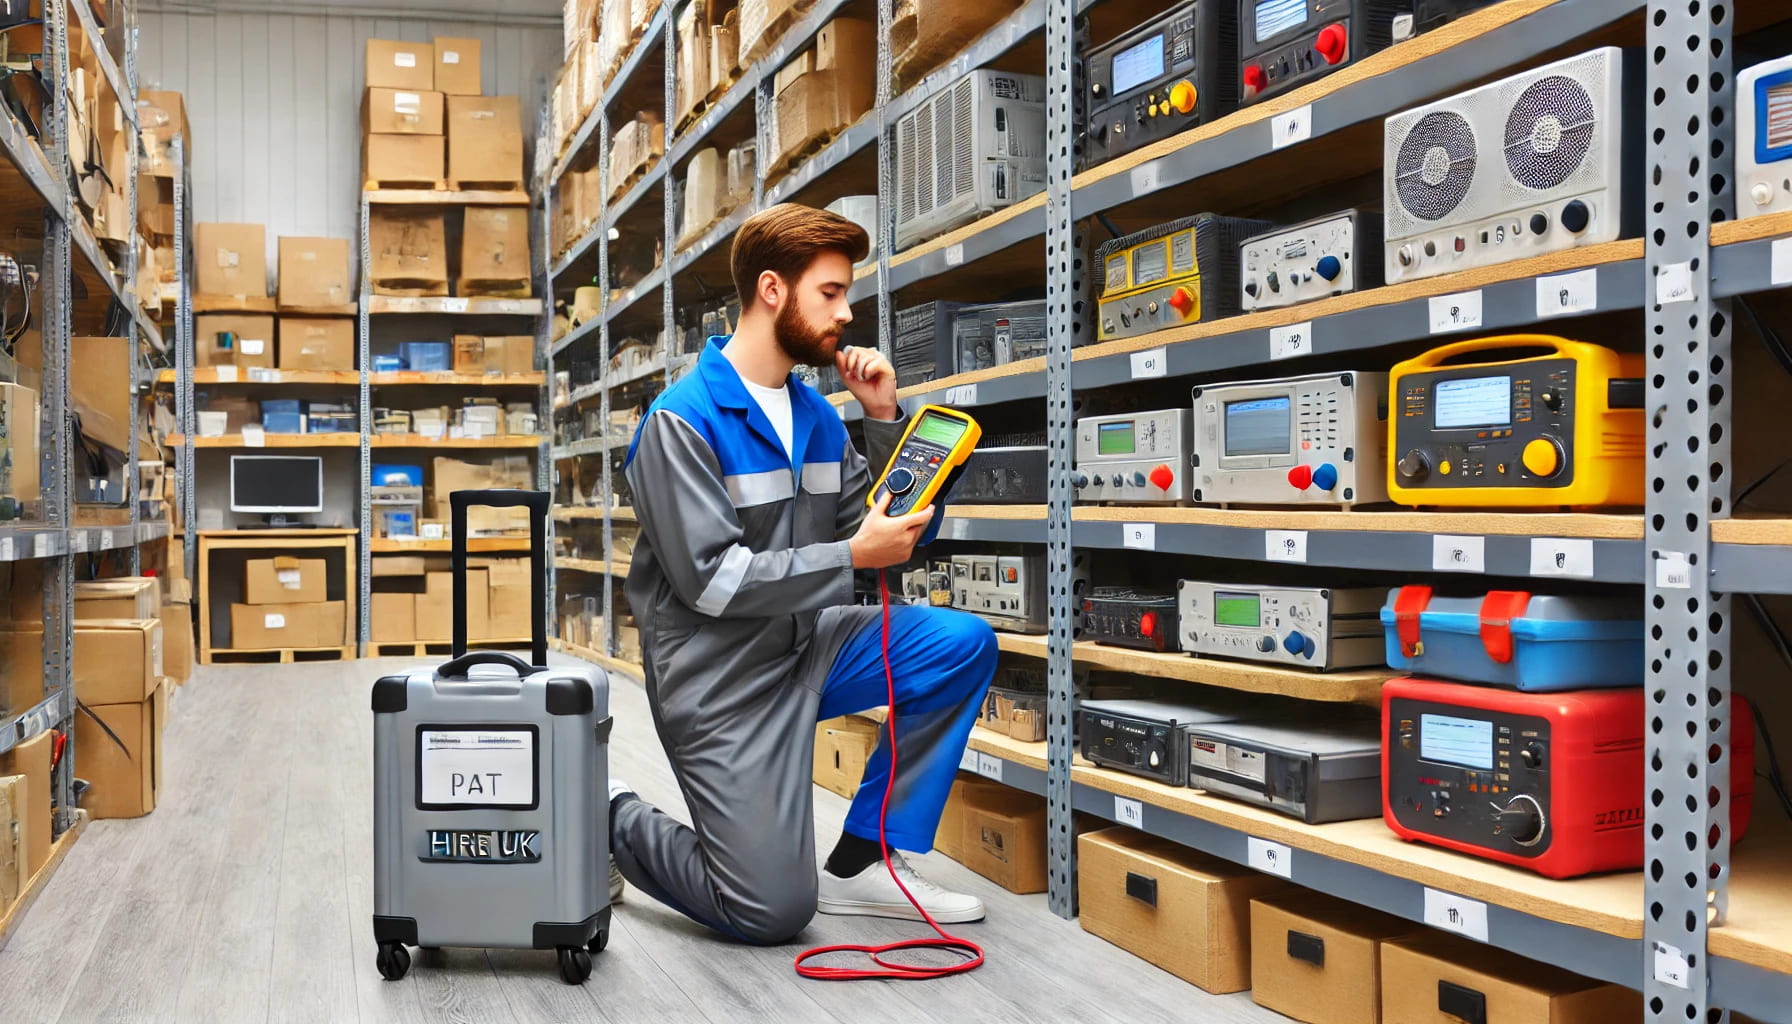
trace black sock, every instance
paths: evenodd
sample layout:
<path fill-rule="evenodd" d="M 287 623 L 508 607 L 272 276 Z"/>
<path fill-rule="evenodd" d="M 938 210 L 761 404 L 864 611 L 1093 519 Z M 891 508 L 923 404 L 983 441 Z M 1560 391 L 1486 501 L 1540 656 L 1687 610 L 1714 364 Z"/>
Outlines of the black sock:
<path fill-rule="evenodd" d="M 843 830 L 839 841 L 827 860 L 825 867 L 828 872 L 840 878 L 848 878 L 856 875 L 869 866 L 882 860 L 883 856 L 881 844 L 876 839 L 865 839 Z"/>

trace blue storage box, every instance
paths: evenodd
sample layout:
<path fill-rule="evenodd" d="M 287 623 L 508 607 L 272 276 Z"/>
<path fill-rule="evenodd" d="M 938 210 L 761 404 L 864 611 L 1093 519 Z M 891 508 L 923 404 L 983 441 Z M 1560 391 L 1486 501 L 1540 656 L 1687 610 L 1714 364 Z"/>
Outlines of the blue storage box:
<path fill-rule="evenodd" d="M 426 372 L 446 372 L 452 370 L 453 351 L 450 342 L 433 341 L 403 342 L 399 348 L 410 370 Z"/>
<path fill-rule="evenodd" d="M 408 368 L 405 360 L 402 355 L 375 355 L 372 359 L 372 371 L 377 372 L 393 372 L 402 371 Z"/>
<path fill-rule="evenodd" d="M 274 399 L 260 402 L 260 408 L 264 418 L 270 415 L 299 415 L 307 412 L 306 403 L 302 400 Z"/>
<path fill-rule="evenodd" d="M 401 486 L 418 487 L 423 486 L 423 468 L 419 465 L 395 464 L 372 464 L 371 469 L 371 485 L 393 487 Z"/>
<path fill-rule="evenodd" d="M 262 420 L 262 426 L 265 433 L 295 434 L 305 433 L 307 417 L 301 413 L 273 413 L 265 412 L 265 402 Z"/>
<path fill-rule="evenodd" d="M 1538 595 L 1514 591 L 1494 591 L 1480 597 L 1436 597 L 1426 586 L 1409 586 L 1393 589 L 1380 613 L 1389 667 L 1422 675 L 1515 688 L 1525 692 L 1642 685 L 1644 673 L 1644 626 L 1636 602 L 1616 599 Z"/>

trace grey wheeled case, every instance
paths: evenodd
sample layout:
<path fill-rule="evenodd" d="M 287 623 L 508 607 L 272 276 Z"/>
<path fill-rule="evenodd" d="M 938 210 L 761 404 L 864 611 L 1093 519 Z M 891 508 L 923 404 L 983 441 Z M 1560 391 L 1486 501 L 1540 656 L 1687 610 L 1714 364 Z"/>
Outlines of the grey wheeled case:
<path fill-rule="evenodd" d="M 544 552 L 548 493 L 492 489 L 451 494 L 454 608 L 452 661 L 377 680 L 372 689 L 374 720 L 374 926 L 379 970 L 388 981 L 404 977 L 410 963 L 407 946 L 556 949 L 561 976 L 570 984 L 583 983 L 609 935 L 607 743 L 610 728 L 608 675 L 592 666 L 546 666 Z M 504 651 L 466 651 L 466 512 L 470 506 L 528 507 L 531 532 L 533 641 L 531 662 Z"/>

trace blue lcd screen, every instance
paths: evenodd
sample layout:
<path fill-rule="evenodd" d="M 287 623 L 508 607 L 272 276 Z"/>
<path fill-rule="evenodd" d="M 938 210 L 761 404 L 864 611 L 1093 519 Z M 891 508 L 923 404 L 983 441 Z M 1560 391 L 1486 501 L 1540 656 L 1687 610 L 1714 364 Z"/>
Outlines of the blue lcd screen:
<path fill-rule="evenodd" d="M 1255 9 L 1255 39 L 1260 42 L 1266 40 L 1292 28 L 1300 27 L 1308 20 L 1307 0 L 1259 0 Z"/>
<path fill-rule="evenodd" d="M 1147 40 L 1116 54 L 1113 59 L 1111 94 L 1117 96 L 1122 95 L 1139 86 L 1156 79 L 1164 73 L 1164 38 L 1162 34 L 1156 34 Z"/>

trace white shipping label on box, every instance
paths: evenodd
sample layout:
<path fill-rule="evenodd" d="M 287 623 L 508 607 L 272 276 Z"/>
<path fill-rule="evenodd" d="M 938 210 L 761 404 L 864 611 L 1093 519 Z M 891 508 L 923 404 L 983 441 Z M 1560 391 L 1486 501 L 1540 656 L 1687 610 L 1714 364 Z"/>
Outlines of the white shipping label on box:
<path fill-rule="evenodd" d="M 1485 572 L 1485 538 L 1481 536 L 1465 536 L 1433 535 L 1433 570 L 1443 572 Z"/>
<path fill-rule="evenodd" d="M 233 268 L 239 266 L 239 256 L 236 251 L 221 247 L 216 250 L 218 266 L 222 268 Z"/>
<path fill-rule="evenodd" d="M 1424 922 L 1439 929 L 1457 933 L 1482 942 L 1488 941 L 1487 907 L 1485 903 L 1427 887 L 1424 891 Z"/>
<path fill-rule="evenodd" d="M 1435 334 L 1478 328 L 1483 324 L 1483 293 L 1478 289 L 1472 291 L 1431 297 L 1429 301 L 1430 333 Z"/>
<path fill-rule="evenodd" d="M 1312 323 L 1309 321 L 1270 329 L 1270 357 L 1272 361 L 1312 354 Z"/>
<path fill-rule="evenodd" d="M 301 575 L 300 570 L 296 569 L 280 569 L 276 571 L 276 576 L 279 583 L 283 588 L 296 590 L 301 588 Z"/>
<path fill-rule="evenodd" d="M 1118 823 L 1136 828 L 1143 828 L 1142 802 L 1116 795 L 1115 800 L 1115 819 Z"/>
<path fill-rule="evenodd" d="M 1792 236 L 1775 240 L 1771 246 L 1770 273 L 1770 284 L 1776 287 L 1792 283 Z"/>
<path fill-rule="evenodd" d="M 1123 527 L 1123 546 L 1127 548 L 1135 548 L 1145 550 L 1155 550 L 1155 523 L 1125 523 Z"/>
<path fill-rule="evenodd" d="M 266 613 L 264 616 L 264 628 L 269 630 L 278 629 L 284 629 L 286 625 L 286 621 L 283 613 Z"/>
<path fill-rule="evenodd" d="M 257 356 L 266 353 L 266 339 L 253 339 L 245 338 L 240 340 L 241 351 L 247 355 Z"/>
<path fill-rule="evenodd" d="M 407 68 L 415 68 L 417 65 L 416 54 L 402 51 L 394 54 L 394 63 L 396 67 Z"/>
<path fill-rule="evenodd" d="M 397 113 L 409 115 L 416 115 L 420 113 L 421 101 L 420 95 L 416 93 L 400 92 L 394 95 L 394 108 Z"/>
<path fill-rule="evenodd" d="M 523 729 L 425 729 L 419 740 L 421 748 L 418 761 L 420 802 L 426 806 L 478 806 L 529 807 L 537 803 L 535 732 Z"/>
<path fill-rule="evenodd" d="M 442 63 L 448 65 L 458 65 L 460 62 L 460 56 L 457 51 L 451 50 L 445 50 L 442 54 Z"/>
<path fill-rule="evenodd" d="M 1312 132 L 1312 108 L 1309 104 L 1276 116 L 1272 120 L 1272 149 L 1278 149 L 1310 139 Z"/>
<path fill-rule="evenodd" d="M 1161 347 L 1141 352 L 1132 353 L 1130 357 L 1132 380 L 1165 377 L 1167 359 L 1166 350 Z"/>
<path fill-rule="evenodd" d="M 1659 267 L 1656 283 L 1656 304 L 1665 305 L 1690 300 L 1692 296 L 1692 271 L 1690 262 L 1680 262 Z"/>
<path fill-rule="evenodd" d="M 1593 311 L 1597 309 L 1597 270 L 1591 268 L 1570 273 L 1536 278 L 1536 311 L 1539 318 Z"/>
<path fill-rule="evenodd" d="M 1691 585 L 1692 571 L 1687 555 L 1681 552 L 1660 550 L 1655 552 L 1655 577 L 1657 587 L 1665 589 L 1690 589 Z"/>
<path fill-rule="evenodd" d="M 1594 571 L 1593 542 L 1589 539 L 1578 539 L 1538 537 L 1531 540 L 1530 564 L 1531 575 L 1543 576 L 1593 577 Z"/>
<path fill-rule="evenodd" d="M 1247 837 L 1247 864 L 1256 870 L 1286 878 L 1291 878 L 1292 862 L 1292 850 L 1287 846 L 1254 837 Z"/>
<path fill-rule="evenodd" d="M 1276 561 L 1305 563 L 1307 559 L 1307 531 L 1265 530 L 1265 558 L 1269 561 Z"/>
<path fill-rule="evenodd" d="M 253 425 L 245 425 L 241 436 L 245 447 L 257 448 L 265 447 L 265 434 L 262 427 Z"/>

